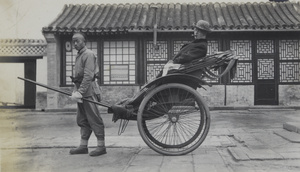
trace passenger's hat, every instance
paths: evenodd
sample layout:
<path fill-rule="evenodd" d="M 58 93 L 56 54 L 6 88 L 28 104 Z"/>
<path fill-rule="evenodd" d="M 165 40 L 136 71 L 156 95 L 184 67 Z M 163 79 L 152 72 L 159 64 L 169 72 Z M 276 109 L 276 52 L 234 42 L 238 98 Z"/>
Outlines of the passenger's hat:
<path fill-rule="evenodd" d="M 201 30 L 208 31 L 206 32 L 211 32 L 210 25 L 207 21 L 203 20 L 200 20 L 196 23 L 195 27 Z"/>

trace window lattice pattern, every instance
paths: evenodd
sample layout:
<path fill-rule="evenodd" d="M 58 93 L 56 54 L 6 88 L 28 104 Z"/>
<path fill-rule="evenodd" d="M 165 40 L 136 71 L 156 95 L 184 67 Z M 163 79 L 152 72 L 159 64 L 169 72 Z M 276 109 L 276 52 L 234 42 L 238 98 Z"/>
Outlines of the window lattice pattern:
<path fill-rule="evenodd" d="M 148 82 L 156 77 L 158 73 L 162 70 L 164 65 L 166 64 L 168 60 L 168 56 L 167 41 L 158 41 L 159 49 L 160 50 L 156 51 L 153 48 L 153 41 L 147 41 L 147 51 L 146 49 L 147 55 L 146 53 L 147 59 L 147 80 Z"/>
<path fill-rule="evenodd" d="M 252 81 L 252 64 L 250 63 L 244 63 L 238 62 L 237 66 L 237 70 L 235 78 L 230 81 L 233 83 L 251 83 Z"/>
<path fill-rule="evenodd" d="M 135 58 L 136 54 L 135 49 L 135 42 L 133 41 L 106 41 L 104 42 L 103 51 L 103 83 L 106 84 L 135 84 L 136 72 L 136 65 Z M 124 72 L 116 71 L 117 69 L 124 70 Z M 121 76 L 116 76 L 119 74 Z"/>
<path fill-rule="evenodd" d="M 191 41 L 185 41 L 187 40 L 183 41 L 174 41 L 174 51 L 173 55 L 177 54 L 183 45 L 188 43 Z"/>
<path fill-rule="evenodd" d="M 217 40 L 208 40 L 208 45 L 207 49 L 208 47 L 207 55 L 211 55 L 219 51 L 219 45 Z"/>
<path fill-rule="evenodd" d="M 168 57 L 167 42 L 168 41 L 157 41 L 157 43 L 159 47 L 159 49 L 158 50 L 154 50 L 153 43 L 153 41 L 147 41 L 147 46 L 146 51 L 147 57 L 147 61 L 167 61 Z"/>
<path fill-rule="evenodd" d="M 66 85 L 71 85 L 72 83 L 70 76 L 75 76 L 73 75 L 75 62 L 76 59 L 77 51 L 76 49 L 72 47 L 71 41 L 66 41 L 65 44 L 65 49 L 66 55 L 65 53 L 66 65 L 65 63 L 66 69 L 66 76 L 65 81 L 66 79 Z M 87 45 L 87 48 L 93 51 L 96 55 L 97 57 L 97 42 L 87 42 L 86 47 Z"/>
<path fill-rule="evenodd" d="M 299 44 L 300 40 L 280 40 L 279 43 L 279 54 L 280 60 L 300 60 L 300 53 Z"/>
<path fill-rule="evenodd" d="M 3 56 L 43 56 L 45 51 L 46 47 L 45 45 L 6 45 L 8 46 L 3 45 L 5 46 L 0 46 L 0 55 Z"/>
<path fill-rule="evenodd" d="M 157 63 L 153 64 L 148 64 L 147 67 L 147 82 L 148 82 L 156 78 L 157 74 L 162 70 L 165 64 L 166 63 L 162 63 L 160 64 Z"/>
<path fill-rule="evenodd" d="M 257 40 L 257 53 L 267 54 L 271 54 L 274 53 L 274 41 L 272 40 Z"/>
<path fill-rule="evenodd" d="M 208 42 L 207 49 L 208 47 L 207 55 L 210 55 L 215 53 L 219 51 L 219 45 L 217 40 L 208 40 Z M 178 53 L 178 52 L 184 44 L 191 42 L 189 41 L 174 41 L 174 55 Z"/>
<path fill-rule="evenodd" d="M 251 40 L 230 40 L 230 49 L 234 51 L 235 55 L 238 57 L 239 61 L 237 65 L 237 70 L 235 78 L 231 80 L 231 83 L 252 83 L 252 62 L 248 60 L 252 60 L 252 52 L 251 54 L 252 49 L 251 44 Z"/>
<path fill-rule="evenodd" d="M 234 50 L 235 54 L 238 58 L 240 60 L 250 60 L 252 59 L 251 46 L 251 40 L 231 40 L 230 43 L 230 49 L 233 50 Z"/>
<path fill-rule="evenodd" d="M 219 83 L 219 79 L 213 79 L 213 80 L 205 77 L 204 79 L 203 77 L 203 80 L 209 83 Z M 212 70 L 210 71 L 216 75 L 219 75 L 219 70 L 214 71 L 216 70 Z"/>
<path fill-rule="evenodd" d="M 300 72 L 299 74 L 300 68 L 300 62 L 281 62 L 280 65 L 280 82 L 300 82 Z"/>
<path fill-rule="evenodd" d="M 258 62 L 257 73 L 257 78 L 260 79 L 274 79 L 274 60 L 272 59 L 258 59 L 257 64 Z"/>

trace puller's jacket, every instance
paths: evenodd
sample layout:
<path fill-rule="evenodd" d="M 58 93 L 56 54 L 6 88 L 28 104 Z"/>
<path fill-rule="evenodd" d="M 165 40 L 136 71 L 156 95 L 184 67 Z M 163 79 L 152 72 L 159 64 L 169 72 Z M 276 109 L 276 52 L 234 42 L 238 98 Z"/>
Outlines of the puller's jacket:
<path fill-rule="evenodd" d="M 173 61 L 176 64 L 182 64 L 187 63 L 195 59 L 205 57 L 207 53 L 207 40 L 205 39 L 197 39 L 192 42 L 184 45 L 183 45 L 178 53 L 174 56 Z"/>
<path fill-rule="evenodd" d="M 74 68 L 75 68 L 74 76 L 72 77 L 76 78 L 77 82 L 75 82 L 75 86 L 74 88 L 75 92 L 76 90 L 81 93 L 83 97 L 87 97 L 100 94 L 100 90 L 99 86 L 95 80 L 95 77 L 99 70 L 97 62 L 97 58 L 95 54 L 90 50 L 85 47 L 84 46 L 78 53 L 76 57 L 75 64 Z"/>

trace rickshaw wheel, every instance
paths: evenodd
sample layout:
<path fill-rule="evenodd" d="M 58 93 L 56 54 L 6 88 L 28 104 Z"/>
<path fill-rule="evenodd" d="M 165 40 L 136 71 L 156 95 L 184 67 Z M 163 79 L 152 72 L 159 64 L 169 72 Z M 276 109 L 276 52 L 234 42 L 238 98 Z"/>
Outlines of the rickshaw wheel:
<path fill-rule="evenodd" d="M 210 124 L 210 114 L 208 108 L 200 94 L 194 89 L 186 85 L 177 83 L 171 83 L 162 85 L 150 91 L 144 98 L 139 107 L 137 118 L 137 122 L 140 135 L 144 141 L 150 148 L 159 153 L 166 155 L 183 155 L 191 152 L 199 147 L 205 139 L 209 130 Z"/>

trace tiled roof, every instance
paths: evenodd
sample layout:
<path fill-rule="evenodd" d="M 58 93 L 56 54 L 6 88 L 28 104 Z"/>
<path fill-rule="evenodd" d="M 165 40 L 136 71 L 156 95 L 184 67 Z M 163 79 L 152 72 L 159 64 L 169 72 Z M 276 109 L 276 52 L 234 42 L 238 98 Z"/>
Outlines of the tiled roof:
<path fill-rule="evenodd" d="M 300 31 L 300 2 L 282 2 L 278 3 L 274 2 L 234 3 L 215 3 L 187 3 L 151 4 L 116 4 L 72 5 L 65 5 L 62 11 L 52 23 L 48 26 L 43 28 L 43 32 L 71 32 L 76 31 L 93 32 L 122 31 L 135 31 L 137 30 L 144 31 L 153 29 L 155 18 L 155 11 L 157 15 L 158 30 L 187 31 L 193 30 L 193 24 L 198 20 L 203 19 L 210 22 L 213 31 L 234 31 L 273 30 L 277 31 L 288 30 L 293 30 Z M 156 10 L 152 7 L 157 6 Z"/>
<path fill-rule="evenodd" d="M 46 41 L 39 39 L 0 39 L 0 57 L 3 56 L 42 56 L 45 54 L 46 46 L 47 45 Z"/>

